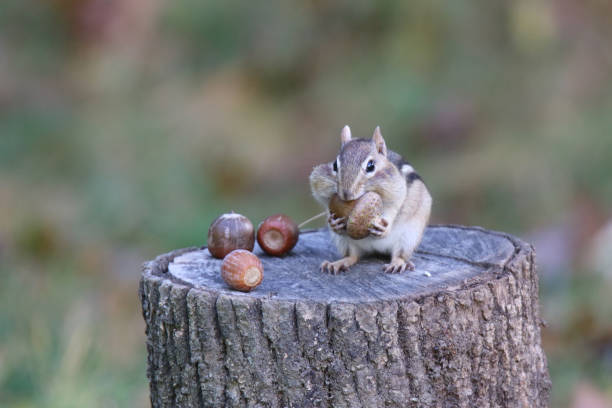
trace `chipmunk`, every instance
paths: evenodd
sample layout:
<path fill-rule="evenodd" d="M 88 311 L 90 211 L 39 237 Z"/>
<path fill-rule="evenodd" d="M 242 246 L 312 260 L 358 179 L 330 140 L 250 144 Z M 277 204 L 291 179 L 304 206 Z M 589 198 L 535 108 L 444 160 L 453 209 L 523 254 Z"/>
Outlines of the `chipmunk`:
<path fill-rule="evenodd" d="M 315 199 L 327 208 L 333 195 L 337 193 L 342 200 L 355 200 L 367 192 L 375 192 L 382 198 L 383 208 L 381 216 L 373 222 L 369 229 L 370 235 L 364 239 L 356 240 L 346 236 L 346 218 L 337 218 L 327 210 L 328 220 L 332 238 L 343 258 L 334 262 L 325 261 L 320 265 L 323 271 L 334 274 L 344 271 L 356 263 L 362 256 L 373 253 L 387 254 L 391 256 L 391 262 L 383 266 L 386 273 L 400 273 L 406 270 L 414 270 L 414 265 L 410 260 L 413 252 L 420 243 L 431 212 L 432 199 L 425 184 L 410 164 L 405 161 L 400 155 L 388 149 L 379 127 L 376 127 L 372 139 L 352 139 L 350 128 L 346 125 L 341 132 L 341 149 L 335 161 L 315 166 L 310 176 L 310 182 L 312 193 Z"/>

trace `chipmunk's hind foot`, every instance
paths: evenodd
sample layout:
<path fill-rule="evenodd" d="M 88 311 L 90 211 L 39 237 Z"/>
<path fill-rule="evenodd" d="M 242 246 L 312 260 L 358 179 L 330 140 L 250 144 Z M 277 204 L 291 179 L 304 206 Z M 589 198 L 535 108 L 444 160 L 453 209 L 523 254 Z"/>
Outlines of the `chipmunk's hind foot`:
<path fill-rule="evenodd" d="M 326 261 L 323 262 L 320 267 L 321 271 L 331 274 L 336 275 L 344 271 L 346 271 L 353 265 L 357 262 L 357 257 L 346 257 L 334 262 Z"/>
<path fill-rule="evenodd" d="M 392 274 L 401 273 L 407 270 L 414 271 L 415 267 L 411 261 L 406 261 L 403 259 L 398 257 L 391 260 L 390 264 L 384 264 L 384 272 Z"/>

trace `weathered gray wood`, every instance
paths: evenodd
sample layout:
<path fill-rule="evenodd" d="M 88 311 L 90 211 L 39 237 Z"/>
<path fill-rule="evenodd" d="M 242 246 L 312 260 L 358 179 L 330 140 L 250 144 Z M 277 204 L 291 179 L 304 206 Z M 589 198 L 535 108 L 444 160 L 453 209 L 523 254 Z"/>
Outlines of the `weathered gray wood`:
<path fill-rule="evenodd" d="M 230 290 L 220 278 L 220 261 L 211 257 L 206 249 L 184 249 L 163 255 L 145 265 L 141 280 L 140 295 L 146 326 L 151 403 L 155 407 L 431 407 L 547 407 L 550 384 L 545 357 L 541 348 L 538 288 L 533 247 L 509 235 L 473 228 L 453 226 L 429 227 L 414 260 L 416 271 L 391 276 L 382 272 L 383 259 L 366 259 L 344 274 L 335 276 L 321 273 L 317 267 L 324 260 L 338 257 L 326 231 L 305 232 L 291 254 L 281 258 L 267 257 L 256 247 L 264 266 L 264 282 L 249 294 Z"/>

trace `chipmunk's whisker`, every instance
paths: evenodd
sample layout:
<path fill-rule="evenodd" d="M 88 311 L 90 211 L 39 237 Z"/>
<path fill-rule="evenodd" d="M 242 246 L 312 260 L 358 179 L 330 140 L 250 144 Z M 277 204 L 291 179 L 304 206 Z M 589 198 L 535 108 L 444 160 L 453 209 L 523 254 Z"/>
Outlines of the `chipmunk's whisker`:
<path fill-rule="evenodd" d="M 298 229 L 300 229 L 305 225 L 313 221 L 326 215 L 326 212 L 322 212 L 322 213 L 316 215 L 304 221 L 298 225 Z"/>

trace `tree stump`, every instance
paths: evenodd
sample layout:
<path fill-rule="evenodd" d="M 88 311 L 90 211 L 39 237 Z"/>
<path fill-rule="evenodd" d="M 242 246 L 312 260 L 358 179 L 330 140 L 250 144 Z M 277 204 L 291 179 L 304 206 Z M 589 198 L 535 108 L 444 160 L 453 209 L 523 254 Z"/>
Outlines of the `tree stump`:
<path fill-rule="evenodd" d="M 145 264 L 140 285 L 140 295 L 146 327 L 151 402 L 153 407 L 445 407 L 547 407 L 550 385 L 545 356 L 541 348 L 537 280 L 533 247 L 511 236 L 478 228 L 451 226 L 430 226 L 413 260 L 417 270 L 397 275 L 384 274 L 382 266 L 386 259 L 368 258 L 341 275 L 330 275 L 319 272 L 320 262 L 338 258 L 326 230 L 302 232 L 298 245 L 284 258 L 269 257 L 256 248 L 264 266 L 264 282 L 250 294 L 230 290 L 220 277 L 220 260 L 212 258 L 206 249 L 191 248 L 174 251 Z"/>

